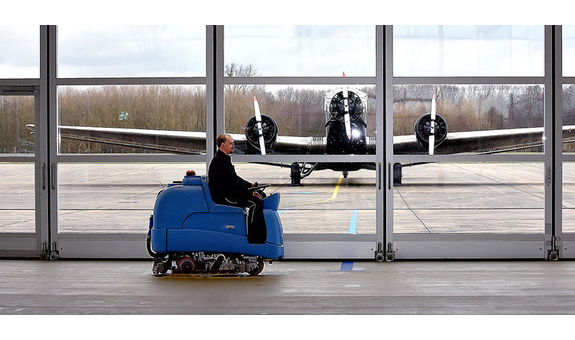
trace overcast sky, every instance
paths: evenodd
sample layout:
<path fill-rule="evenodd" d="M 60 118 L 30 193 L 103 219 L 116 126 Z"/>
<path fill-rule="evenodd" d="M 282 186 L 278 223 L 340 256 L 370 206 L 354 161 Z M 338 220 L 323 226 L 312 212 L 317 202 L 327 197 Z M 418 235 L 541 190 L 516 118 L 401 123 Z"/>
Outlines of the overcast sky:
<path fill-rule="evenodd" d="M 543 26 L 503 26 L 499 25 L 439 26 L 413 26 L 395 26 L 394 69 L 396 76 L 434 76 L 438 75 L 461 76 L 543 76 Z M 58 49 L 59 77 L 168 76 L 205 76 L 205 26 L 87 26 L 61 25 L 59 29 Z M 343 71 L 349 76 L 375 76 L 375 26 L 259 26 L 231 25 L 225 31 L 225 63 L 252 64 L 262 76 L 339 76 Z M 0 26 L 0 78 L 37 78 L 39 73 L 39 30 L 37 25 L 17 26 Z M 575 28 L 564 27 L 564 60 L 575 60 Z M 564 75 L 575 75 L 575 68 L 565 64 Z"/>

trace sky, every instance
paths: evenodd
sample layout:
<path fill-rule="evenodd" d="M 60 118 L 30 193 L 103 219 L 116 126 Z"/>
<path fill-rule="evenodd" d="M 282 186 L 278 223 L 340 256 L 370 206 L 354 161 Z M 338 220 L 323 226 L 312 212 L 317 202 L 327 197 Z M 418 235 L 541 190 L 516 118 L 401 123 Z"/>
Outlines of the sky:
<path fill-rule="evenodd" d="M 205 25 L 174 26 L 76 25 L 64 24 L 58 26 L 58 77 L 104 77 L 205 76 Z M 543 26 L 474 25 L 456 26 L 419 25 L 415 26 L 395 25 L 394 70 L 396 76 L 543 76 Z M 225 25 L 225 63 L 252 64 L 261 76 L 339 76 L 344 72 L 349 76 L 375 76 L 375 27 L 370 25 L 340 26 L 317 25 L 305 26 Z M 24 26 L 0 26 L 0 78 L 36 78 L 39 72 L 39 27 L 31 24 Z M 565 26 L 565 60 L 575 60 L 575 29 Z M 575 73 L 575 67 L 566 67 L 566 71 Z"/>

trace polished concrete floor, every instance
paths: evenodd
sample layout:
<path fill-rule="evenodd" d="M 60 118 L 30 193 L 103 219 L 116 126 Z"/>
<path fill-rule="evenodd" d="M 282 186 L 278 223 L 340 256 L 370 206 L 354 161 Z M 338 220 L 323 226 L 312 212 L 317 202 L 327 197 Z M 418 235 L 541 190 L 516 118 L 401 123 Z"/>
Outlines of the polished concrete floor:
<path fill-rule="evenodd" d="M 575 314 L 575 261 L 398 261 L 387 263 L 373 262 L 308 261 L 304 262 L 282 261 L 266 266 L 262 274 L 256 277 L 244 276 L 177 276 L 155 277 L 151 275 L 151 261 L 78 261 L 0 260 L 0 315 L 73 314 L 137 314 L 219 315 L 306 314 L 362 314 L 426 315 L 479 314 Z"/>

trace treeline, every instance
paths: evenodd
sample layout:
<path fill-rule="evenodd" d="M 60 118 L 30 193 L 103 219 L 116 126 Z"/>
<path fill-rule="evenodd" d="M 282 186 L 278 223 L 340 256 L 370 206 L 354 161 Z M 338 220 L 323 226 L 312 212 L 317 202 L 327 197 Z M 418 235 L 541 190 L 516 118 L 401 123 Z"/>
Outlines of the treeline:
<path fill-rule="evenodd" d="M 543 86 L 499 85 L 463 85 L 445 86 L 423 85 L 400 85 L 394 87 L 394 135 L 403 135 L 413 133 L 413 126 L 418 117 L 422 114 L 430 112 L 432 96 L 436 94 L 436 112 L 446 119 L 450 132 L 505 129 L 535 127 L 543 127 L 544 115 Z"/>
<path fill-rule="evenodd" d="M 135 86 L 112 86 L 60 87 L 58 91 L 59 125 L 133 128 L 190 131 L 205 131 L 206 92 L 204 86 L 139 85 Z M 437 112 L 446 118 L 450 132 L 543 126 L 543 86 L 502 85 L 446 86 L 420 85 L 395 85 L 394 90 L 394 135 L 408 135 L 413 133 L 413 125 L 420 115 L 430 111 L 432 94 L 437 96 Z M 325 93 L 323 89 L 287 87 L 273 91 L 262 85 L 225 85 L 225 130 L 231 133 L 243 133 L 246 121 L 254 114 L 253 97 L 257 97 L 262 112 L 271 115 L 278 124 L 281 135 L 304 136 L 325 136 L 325 114 L 323 110 Z M 33 152 L 33 138 L 24 125 L 34 122 L 34 99 L 30 97 L 0 97 L 0 152 L 8 153 L 21 152 Z M 61 139 L 61 152 L 119 152 L 118 148 L 92 143 Z M 575 124 L 575 86 L 566 86 L 564 90 L 564 124 Z M 369 95 L 367 119 L 369 136 L 374 136 L 376 123 L 375 90 L 373 86 L 358 88 Z M 125 152 L 143 152 L 131 149 Z"/>
<path fill-rule="evenodd" d="M 30 153 L 34 152 L 34 137 L 25 126 L 30 123 L 34 123 L 34 98 L 29 96 L 0 96 L 0 153 Z"/>

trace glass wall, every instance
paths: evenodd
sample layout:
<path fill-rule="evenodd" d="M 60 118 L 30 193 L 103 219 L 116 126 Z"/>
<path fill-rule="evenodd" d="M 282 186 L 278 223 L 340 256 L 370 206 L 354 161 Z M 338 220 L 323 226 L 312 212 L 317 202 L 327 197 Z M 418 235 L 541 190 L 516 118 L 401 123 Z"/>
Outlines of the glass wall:
<path fill-rule="evenodd" d="M 502 240 L 521 242 L 520 248 L 534 256 L 541 256 L 544 236 L 552 231 L 546 230 L 546 198 L 549 194 L 545 184 L 545 80 L 545 26 L 468 26 L 393 26 L 393 120 L 394 160 L 396 167 L 393 200 L 393 232 L 399 243 L 396 247 L 435 257 L 484 256 L 487 248 L 490 256 L 513 256 L 513 250 L 499 247 Z M 458 239 L 457 251 L 448 244 Z M 457 253 L 464 248 L 465 255 Z"/>
<path fill-rule="evenodd" d="M 0 157 L 10 157 L 13 161 L 0 163 L 0 233 L 34 233 L 36 229 L 35 224 L 35 172 L 34 163 L 29 158 L 35 154 L 35 143 L 34 136 L 26 126 L 35 123 L 35 101 L 34 96 L 0 96 Z"/>
<path fill-rule="evenodd" d="M 39 78 L 40 74 L 39 68 L 40 46 L 39 40 L 40 30 L 37 25 L 0 25 L 0 79 L 7 78 Z"/>
<path fill-rule="evenodd" d="M 58 25 L 58 76 L 63 78 L 80 77 L 178 77 L 205 76 L 205 26 L 154 26 L 148 25 L 140 26 L 102 25 L 84 26 Z"/>
<path fill-rule="evenodd" d="M 154 204 L 158 193 L 174 181 L 181 181 L 188 170 L 194 170 L 199 175 L 205 175 L 205 164 L 201 163 L 177 164 L 171 163 L 60 163 L 58 177 L 59 181 L 59 233 L 146 233 L 149 226 L 149 218 L 153 213 Z"/>
<path fill-rule="evenodd" d="M 205 174 L 207 126 L 206 115 L 210 101 L 207 97 L 206 78 L 206 27 L 201 25 L 181 26 L 83 26 L 62 25 L 51 31 L 57 38 L 53 46 L 57 49 L 57 105 L 52 113 L 58 120 L 57 134 L 53 140 L 59 149 L 52 155 L 57 161 L 57 230 L 52 229 L 52 237 L 62 243 L 60 256 L 91 256 L 100 252 L 98 247 L 109 247 L 114 251 L 124 254 L 137 254 L 146 248 L 134 241 L 139 235 L 147 233 L 157 194 L 173 181 L 181 181 L 187 170 L 195 170 L 198 175 Z M 103 241 L 112 236 L 115 243 Z"/>
<path fill-rule="evenodd" d="M 562 89 L 562 133 L 563 139 L 562 150 L 564 159 L 563 163 L 562 202 L 562 231 L 565 233 L 575 233 L 575 164 L 572 158 L 575 147 L 575 108 L 575 85 L 573 81 L 564 79 Z M 562 62 L 562 69 L 563 77 L 571 77 L 575 76 L 575 64 L 573 61 L 575 57 L 575 26 L 562 26 L 563 49 Z"/>
<path fill-rule="evenodd" d="M 225 132 L 231 134 L 236 141 L 236 153 L 260 154 L 260 148 L 255 117 L 255 104 L 259 107 L 260 112 L 264 115 L 262 119 L 267 154 L 336 154 L 340 153 L 361 154 L 375 154 L 376 126 L 375 86 L 323 85 L 266 85 L 234 84 L 225 86 Z M 345 151 L 335 145 L 343 144 L 340 139 L 346 135 L 342 127 L 344 123 L 344 111 L 338 107 L 344 90 L 348 90 L 349 105 L 350 139 L 354 141 L 349 149 Z M 257 104 L 253 101 L 257 98 Z"/>
<path fill-rule="evenodd" d="M 282 193 L 280 212 L 288 242 L 393 241 L 394 231 L 402 241 L 413 235 L 435 234 L 445 237 L 475 234 L 490 241 L 547 237 L 553 203 L 547 179 L 551 160 L 545 146 L 552 119 L 545 111 L 553 107 L 550 93 L 551 63 L 544 53 L 552 48 L 552 27 L 526 25 L 402 26 L 178 26 L 63 25 L 59 26 L 1 26 L 0 34 L 0 148 L 2 176 L 5 180 L 2 230 L 8 233 L 33 232 L 35 215 L 30 191 L 39 180 L 57 181 L 56 197 L 45 198 L 59 221 L 53 239 L 61 232 L 65 241 L 92 240 L 90 234 L 126 233 L 133 239 L 146 230 L 157 192 L 167 183 L 181 179 L 190 166 L 203 175 L 214 148 L 213 136 L 221 131 L 232 134 L 236 140 L 234 160 L 238 173 L 247 179 L 272 184 L 268 191 Z M 573 150 L 575 127 L 575 72 L 570 62 L 574 50 L 575 26 L 562 26 L 562 76 L 556 79 L 563 86 L 562 109 L 563 178 L 562 187 L 563 231 L 573 233 L 571 182 L 575 181 Z M 32 133 L 49 133 L 49 145 L 58 145 L 44 156 Z M 266 155 L 262 156 L 255 115 L 258 108 L 264 116 L 262 120 Z M 393 187 L 385 171 L 401 163 L 401 182 Z M 429 149 L 432 106 L 436 114 L 433 153 Z M 295 163 L 302 185 L 291 187 Z M 30 94 L 39 94 L 40 84 L 50 84 L 36 103 Z M 386 103 L 381 85 L 389 90 L 394 102 Z M 393 141 L 393 156 L 385 155 L 383 146 Z M 35 123 L 34 109 L 49 115 Z M 392 216 L 394 221 L 385 230 L 381 223 Z M 384 143 L 382 130 L 393 125 Z M 19 86 L 17 96 L 10 93 Z M 382 211 L 387 203 L 391 210 Z"/>
<path fill-rule="evenodd" d="M 35 224 L 35 194 L 34 163 L 0 163 L 0 233 L 34 233 L 36 229 Z"/>
<path fill-rule="evenodd" d="M 0 25 L 0 191 L 0 255 L 5 256 L 40 256 L 42 230 L 46 230 L 47 222 L 42 218 L 46 208 L 39 203 L 43 197 L 40 188 L 41 184 L 40 169 L 41 150 L 44 146 L 37 146 L 33 131 L 38 118 L 40 102 L 39 98 L 41 42 L 39 25 L 9 25 Z"/>
<path fill-rule="evenodd" d="M 127 86 L 109 85 L 107 86 L 60 86 L 58 90 L 58 103 L 60 142 L 60 154 L 111 153 L 180 153 L 206 155 L 205 132 L 205 120 L 206 100 L 205 85 L 137 85 Z"/>
<path fill-rule="evenodd" d="M 402 185 L 394 187 L 394 232 L 399 233 L 438 234 L 471 234 L 480 233 L 501 234 L 505 233 L 540 234 L 544 232 L 544 216 L 545 200 L 543 180 L 543 163 L 506 162 L 482 164 L 478 163 L 430 163 L 404 167 Z"/>
<path fill-rule="evenodd" d="M 393 120 L 395 154 L 425 154 L 429 152 L 428 139 L 430 124 L 428 119 L 434 96 L 435 103 L 437 130 L 434 154 L 457 154 L 464 153 L 487 154 L 510 152 L 543 152 L 542 144 L 544 116 L 543 85 L 501 85 L 394 85 Z"/>
<path fill-rule="evenodd" d="M 232 26 L 223 27 L 224 36 L 224 112 L 225 132 L 231 134 L 235 141 L 234 157 L 238 174 L 248 180 L 273 184 L 267 191 L 281 193 L 279 212 L 288 242 L 291 235 L 304 234 L 297 240 L 308 240 L 330 234 L 324 241 L 342 240 L 341 235 L 376 235 L 376 217 L 377 195 L 375 164 L 377 120 L 376 57 L 376 26 Z M 258 109 L 262 115 L 263 151 L 259 140 L 256 113 Z M 250 155 L 259 156 L 257 164 L 237 164 Z M 366 162 L 351 162 L 353 155 L 374 156 Z M 301 186 L 290 186 L 295 175 L 301 178 Z M 317 155 L 311 162 L 301 156 Z M 337 156 L 331 159 L 325 162 L 325 156 Z"/>
<path fill-rule="evenodd" d="M 394 30 L 394 76 L 544 76 L 544 31 L 543 26 L 499 25 L 423 25 L 409 26 L 395 25 Z"/>
<path fill-rule="evenodd" d="M 243 26 L 225 25 L 224 38 L 225 77 L 283 76 L 340 76 L 344 73 L 348 76 L 375 76 L 375 26 L 321 26 L 317 25 L 299 26 L 284 25 L 280 26 Z"/>

